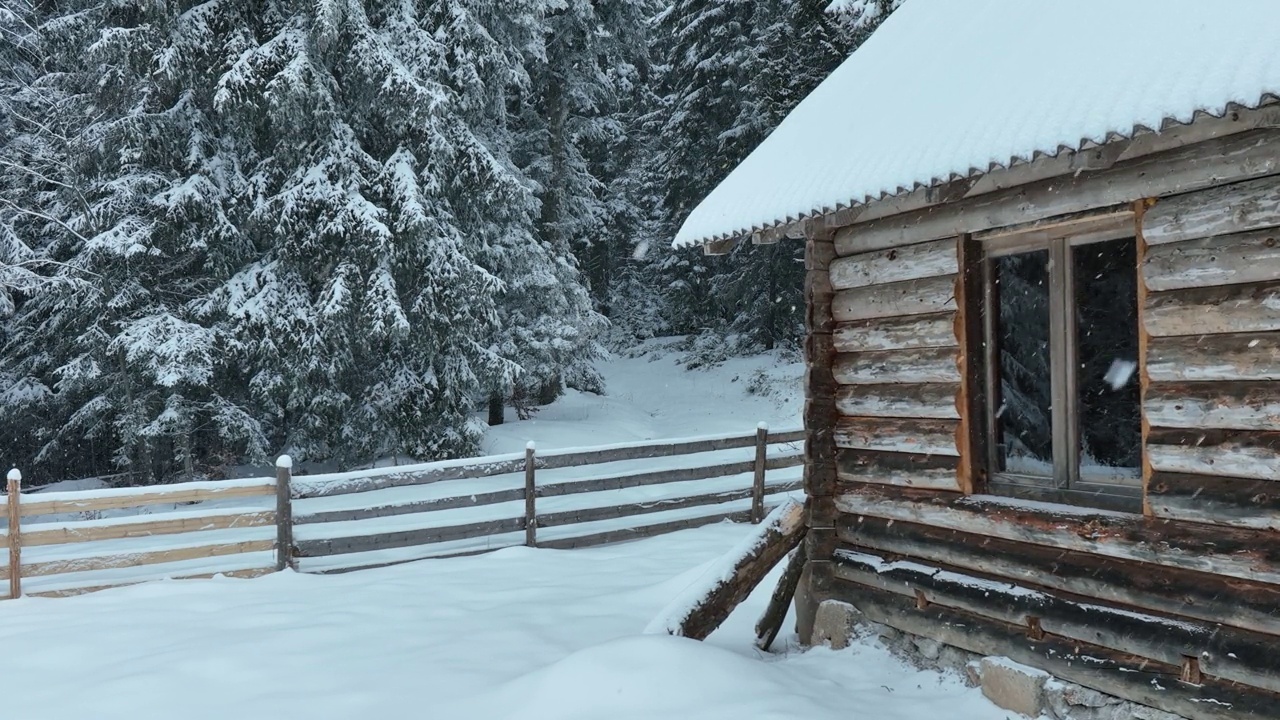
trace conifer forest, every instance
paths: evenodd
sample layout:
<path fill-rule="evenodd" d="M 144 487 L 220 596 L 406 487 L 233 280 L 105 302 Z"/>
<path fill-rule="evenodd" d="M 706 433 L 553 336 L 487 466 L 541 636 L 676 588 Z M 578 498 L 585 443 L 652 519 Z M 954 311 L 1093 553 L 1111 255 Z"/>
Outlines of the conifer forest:
<path fill-rule="evenodd" d="M 394 454 L 427 460 L 474 454 L 485 425 L 513 407 L 523 415 L 569 388 L 607 393 L 594 364 L 602 355 L 657 336 L 683 336 L 689 365 L 796 344 L 803 322 L 801 243 L 741 244 L 727 257 L 669 248 L 683 217 L 889 14 L 889 0 L 0 0 L 0 435 L 6 463 L 58 478 L 129 472 L 145 483 L 216 474 L 221 467 L 262 462 L 280 451 L 346 466 Z"/>

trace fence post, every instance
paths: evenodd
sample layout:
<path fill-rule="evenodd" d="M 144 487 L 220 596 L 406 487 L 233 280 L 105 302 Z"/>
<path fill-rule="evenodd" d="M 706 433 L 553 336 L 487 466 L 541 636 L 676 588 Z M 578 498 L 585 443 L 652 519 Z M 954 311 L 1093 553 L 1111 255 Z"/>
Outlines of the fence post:
<path fill-rule="evenodd" d="M 290 455 L 280 455 L 276 462 L 276 492 L 277 554 L 276 570 L 296 569 L 296 562 L 293 556 L 293 540 L 291 498 L 291 475 L 292 461 Z"/>
<path fill-rule="evenodd" d="M 757 427 L 756 435 L 754 475 L 752 490 L 752 500 L 750 518 L 752 523 L 760 523 L 764 518 L 764 496 L 766 465 L 766 453 L 768 442 L 768 423 L 760 422 Z"/>
<path fill-rule="evenodd" d="M 536 511 L 535 457 L 535 444 L 532 440 L 526 444 L 525 457 L 525 545 L 529 547 L 536 547 L 537 516 Z"/>
<path fill-rule="evenodd" d="M 9 598 L 17 598 L 21 596 L 21 495 L 21 472 L 15 468 L 8 471 L 7 482 L 8 539 L 9 561 Z"/>

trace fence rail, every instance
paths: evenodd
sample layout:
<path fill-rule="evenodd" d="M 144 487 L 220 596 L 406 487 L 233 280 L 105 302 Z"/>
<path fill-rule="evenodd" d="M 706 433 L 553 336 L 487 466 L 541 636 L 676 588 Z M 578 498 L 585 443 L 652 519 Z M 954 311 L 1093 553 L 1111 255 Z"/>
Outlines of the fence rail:
<path fill-rule="evenodd" d="M 0 578 L 9 580 L 9 595 L 64 595 L 161 578 L 258 575 L 287 568 L 310 572 L 345 571 L 431 557 L 476 553 L 516 545 L 568 549 L 656 535 L 727 519 L 760 521 L 768 506 L 800 487 L 803 431 L 771 433 L 762 425 L 754 433 L 539 452 L 531 444 L 524 453 L 341 473 L 293 476 L 290 458 L 281 456 L 275 477 L 151 487 L 22 494 L 20 473 L 10 472 L 4 511 L 9 562 L 0 569 Z"/>

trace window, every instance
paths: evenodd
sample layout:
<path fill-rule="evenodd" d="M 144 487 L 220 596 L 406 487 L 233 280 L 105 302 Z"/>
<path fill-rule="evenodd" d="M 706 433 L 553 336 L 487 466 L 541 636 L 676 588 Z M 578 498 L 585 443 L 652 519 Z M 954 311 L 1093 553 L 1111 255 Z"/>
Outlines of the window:
<path fill-rule="evenodd" d="M 1137 374 L 1138 344 L 1137 250 L 1130 223 L 1118 223 L 1104 230 L 1062 237 L 1013 235 L 982 242 L 985 351 L 985 393 L 989 491 L 1000 494 L 1128 510 L 1141 509 L 1141 426 L 1139 378 Z"/>

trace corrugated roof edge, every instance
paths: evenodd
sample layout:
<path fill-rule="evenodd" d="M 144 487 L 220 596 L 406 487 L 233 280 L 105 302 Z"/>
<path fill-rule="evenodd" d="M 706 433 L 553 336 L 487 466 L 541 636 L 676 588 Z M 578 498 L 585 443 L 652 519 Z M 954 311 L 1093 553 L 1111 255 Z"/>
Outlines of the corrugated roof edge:
<path fill-rule="evenodd" d="M 946 177 L 936 177 L 914 183 L 911 187 L 899 186 L 892 192 L 883 192 L 875 197 L 867 196 L 862 199 L 852 198 L 844 203 L 838 203 L 833 207 L 817 207 L 778 218 L 767 224 L 741 228 L 727 233 L 681 242 L 677 247 L 703 246 L 712 243 L 744 239 L 757 233 L 783 229 L 804 221 L 823 217 L 839 212 L 888 200 L 900 198 L 917 190 L 937 188 L 949 183 L 961 180 L 972 180 L 996 172 L 1047 159 L 1059 158 L 1063 153 L 1073 154 L 1131 140 L 1142 135 L 1166 132 L 1174 128 L 1189 127 L 1204 121 L 1221 119 L 1232 113 L 1256 110 L 1280 103 L 1280 96 L 1270 92 L 1262 94 L 1255 104 L 1229 102 L 1219 109 L 1195 110 L 1190 121 L 1183 122 L 1172 116 L 1163 118 L 1159 130 L 1136 124 L 1127 133 L 1111 132 L 1105 142 L 1099 144 L 1083 137 L 1076 145 L 1059 144 L 1053 151 L 1038 149 L 1025 156 L 1014 156 L 1004 163 L 991 163 L 986 169 L 970 167 L 966 173 L 953 172 Z"/>

